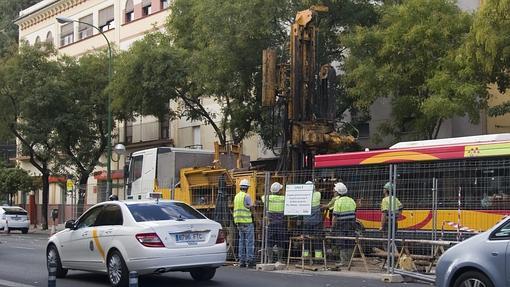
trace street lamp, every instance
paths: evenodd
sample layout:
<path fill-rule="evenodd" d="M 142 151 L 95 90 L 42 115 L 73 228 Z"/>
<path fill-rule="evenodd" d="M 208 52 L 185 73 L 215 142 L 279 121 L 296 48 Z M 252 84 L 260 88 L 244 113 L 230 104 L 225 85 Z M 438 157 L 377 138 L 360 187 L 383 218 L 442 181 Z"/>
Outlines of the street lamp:
<path fill-rule="evenodd" d="M 107 130 L 108 130 L 107 137 L 107 189 L 106 187 L 107 194 L 108 198 L 112 193 L 111 161 L 112 157 L 112 146 L 111 139 L 112 121 L 111 100 L 111 96 L 108 92 L 108 107 Z M 70 23 L 74 22 L 86 25 L 91 27 L 95 29 L 103 36 L 107 43 L 108 47 L 108 78 L 110 83 L 112 76 L 112 51 L 110 42 L 104 33 L 97 27 L 89 23 L 84 22 L 60 16 L 56 18 L 57 22 L 61 24 Z"/>

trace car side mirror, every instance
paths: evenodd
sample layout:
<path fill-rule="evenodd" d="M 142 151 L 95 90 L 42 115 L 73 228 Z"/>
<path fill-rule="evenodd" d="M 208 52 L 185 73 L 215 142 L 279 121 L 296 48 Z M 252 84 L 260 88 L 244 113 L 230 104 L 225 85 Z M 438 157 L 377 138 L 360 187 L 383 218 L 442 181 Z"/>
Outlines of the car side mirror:
<path fill-rule="evenodd" d="M 74 230 L 75 226 L 75 220 L 69 220 L 65 222 L 65 228 L 68 229 Z"/>

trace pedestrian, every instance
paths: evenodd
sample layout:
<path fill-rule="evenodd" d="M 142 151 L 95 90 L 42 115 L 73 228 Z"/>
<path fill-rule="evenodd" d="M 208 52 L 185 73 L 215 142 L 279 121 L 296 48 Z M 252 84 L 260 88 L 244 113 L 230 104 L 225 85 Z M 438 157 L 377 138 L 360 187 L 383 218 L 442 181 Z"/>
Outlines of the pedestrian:
<path fill-rule="evenodd" d="M 271 194 L 262 197 L 262 202 L 265 203 L 267 196 L 268 206 L 268 243 L 266 251 L 269 263 L 273 263 L 273 258 L 276 254 L 277 262 L 282 262 L 282 258 L 284 247 L 286 228 L 284 218 L 284 209 L 285 197 L 282 193 L 283 189 L 283 185 L 278 182 L 274 182 L 270 188 Z"/>
<path fill-rule="evenodd" d="M 394 187 L 391 182 L 387 182 L 383 188 L 384 198 L 382 199 L 380 208 L 382 213 L 381 220 L 381 226 L 379 230 L 383 232 L 383 238 L 388 238 L 388 236 L 393 237 L 393 229 L 395 232 L 395 236 L 398 229 L 398 220 L 399 216 L 402 212 L 403 206 L 399 200 L 396 196 L 390 196 L 390 192 L 394 191 Z M 395 219 L 389 231 L 388 230 L 389 212 L 391 209 L 395 215 Z M 391 197 L 393 197 L 393 208 L 391 208 Z"/>
<path fill-rule="evenodd" d="M 355 237 L 356 213 L 355 215 L 356 207 L 356 203 L 351 197 L 347 196 L 348 190 L 344 183 L 339 182 L 334 185 L 334 190 L 340 197 L 335 201 L 333 211 L 333 231 L 337 236 L 348 237 Z M 353 250 L 354 245 L 353 240 L 342 239 L 338 241 L 340 260 L 337 264 L 337 266 L 345 266 L 350 260 Z"/>
<path fill-rule="evenodd" d="M 250 185 L 249 181 L 246 179 L 242 179 L 240 183 L 240 192 L 234 197 L 234 212 L 233 214 L 234 220 L 239 232 L 239 248 L 238 252 L 239 260 L 239 266 L 252 268 L 255 267 L 254 248 L 254 228 L 252 216 L 253 206 L 251 198 L 247 192 Z"/>
<path fill-rule="evenodd" d="M 304 234 L 316 238 L 312 240 L 312 246 L 313 250 L 308 250 L 308 246 L 306 246 L 303 252 L 303 256 L 306 257 L 310 256 L 309 252 L 313 252 L 313 256 L 319 259 L 323 257 L 322 250 L 321 242 L 320 237 L 321 239 L 323 225 L 322 218 L 320 202 L 321 200 L 321 193 L 315 190 L 315 187 L 312 181 L 307 181 L 305 184 L 314 186 L 312 195 L 311 214 L 310 216 L 303 216 L 304 230 Z"/>

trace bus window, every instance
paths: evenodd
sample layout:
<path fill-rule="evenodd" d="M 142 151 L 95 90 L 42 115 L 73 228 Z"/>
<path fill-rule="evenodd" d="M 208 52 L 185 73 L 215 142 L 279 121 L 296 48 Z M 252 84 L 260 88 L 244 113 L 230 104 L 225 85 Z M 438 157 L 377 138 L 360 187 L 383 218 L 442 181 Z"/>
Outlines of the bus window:
<path fill-rule="evenodd" d="M 130 182 L 133 182 L 140 178 L 141 178 L 142 174 L 143 154 L 139 156 L 134 156 L 131 161 L 131 165 Z"/>

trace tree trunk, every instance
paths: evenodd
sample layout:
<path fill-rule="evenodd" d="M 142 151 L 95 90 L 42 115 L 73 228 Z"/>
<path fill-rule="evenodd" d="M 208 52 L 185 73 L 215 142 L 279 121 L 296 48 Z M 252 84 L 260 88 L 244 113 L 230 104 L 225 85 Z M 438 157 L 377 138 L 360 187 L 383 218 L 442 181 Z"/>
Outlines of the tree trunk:
<path fill-rule="evenodd" d="M 81 175 L 79 180 L 78 193 L 77 212 L 77 216 L 79 216 L 84 213 L 85 198 L 87 190 L 88 175 Z"/>
<path fill-rule="evenodd" d="M 42 174 L 42 229 L 47 231 L 48 227 L 48 213 L 49 193 L 49 172 L 45 172 L 43 173 Z"/>

